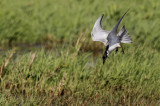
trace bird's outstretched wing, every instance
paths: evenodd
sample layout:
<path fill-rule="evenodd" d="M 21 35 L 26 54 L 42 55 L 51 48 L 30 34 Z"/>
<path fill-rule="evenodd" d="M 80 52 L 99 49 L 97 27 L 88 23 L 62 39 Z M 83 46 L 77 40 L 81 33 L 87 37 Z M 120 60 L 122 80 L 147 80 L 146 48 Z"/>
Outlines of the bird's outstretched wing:
<path fill-rule="evenodd" d="M 109 42 L 109 50 L 110 52 L 114 50 L 115 48 L 120 47 L 120 39 L 117 35 L 117 29 L 120 23 L 125 15 L 128 11 L 128 9 L 118 21 L 108 36 L 107 39 Z M 123 38 L 122 37 L 122 39 L 123 39 Z"/>
<path fill-rule="evenodd" d="M 123 18 L 129 10 L 129 8 L 124 14 L 115 25 L 113 29 L 112 28 L 112 32 L 117 32 L 117 29 L 119 25 Z"/>
<path fill-rule="evenodd" d="M 107 37 L 109 33 L 109 31 L 107 31 L 103 30 L 101 23 L 102 19 L 104 15 L 103 15 L 99 17 L 96 21 L 94 25 L 93 29 L 91 33 L 91 38 L 92 36 L 93 41 L 99 41 L 103 43 L 104 43 L 105 46 L 109 45 L 108 44 Z"/>

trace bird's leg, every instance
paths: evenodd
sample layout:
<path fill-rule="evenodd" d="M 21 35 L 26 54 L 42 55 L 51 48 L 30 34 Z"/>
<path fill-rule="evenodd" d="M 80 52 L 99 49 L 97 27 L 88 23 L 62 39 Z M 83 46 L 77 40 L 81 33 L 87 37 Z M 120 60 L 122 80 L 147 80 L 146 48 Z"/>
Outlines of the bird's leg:
<path fill-rule="evenodd" d="M 106 59 L 107 59 L 108 55 L 108 51 L 109 45 L 108 46 L 107 44 L 106 49 L 102 57 L 103 61 L 103 65 L 104 64 Z"/>
<path fill-rule="evenodd" d="M 122 52 L 124 54 L 125 54 L 124 50 L 121 44 Z"/>
<path fill-rule="evenodd" d="M 116 49 L 116 54 L 118 51 L 118 46 Z"/>

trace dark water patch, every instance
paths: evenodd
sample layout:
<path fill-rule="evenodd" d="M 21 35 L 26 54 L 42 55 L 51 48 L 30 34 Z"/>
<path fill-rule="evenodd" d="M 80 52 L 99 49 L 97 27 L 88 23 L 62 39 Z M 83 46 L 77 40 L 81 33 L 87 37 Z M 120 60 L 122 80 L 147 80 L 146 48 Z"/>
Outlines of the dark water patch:
<path fill-rule="evenodd" d="M 42 42 L 44 43 L 28 44 L 29 43 L 16 44 L 11 46 L 5 45 L 7 46 L 1 46 L 0 51 L 0 53 L 1 55 L 6 53 L 7 51 L 14 50 L 18 53 L 22 54 L 25 53 L 37 51 L 44 49 L 45 51 L 49 51 L 52 50 L 50 51 L 57 49 L 57 50 L 70 49 L 70 47 L 74 48 L 75 46 L 75 42 L 71 43 L 69 42 L 65 42 L 61 43 L 63 42 L 57 43 L 59 42 L 55 43 L 57 42 L 52 43 L 54 42 L 51 43 L 50 41 L 50 43 L 46 42 L 47 43 Z M 82 44 L 79 50 L 79 52 L 84 53 L 90 52 L 91 53 L 95 56 L 101 54 L 103 54 L 103 48 L 104 50 L 103 45 L 99 44 L 94 44 L 96 43 L 90 44 L 89 44 L 85 42 L 85 43 Z"/>

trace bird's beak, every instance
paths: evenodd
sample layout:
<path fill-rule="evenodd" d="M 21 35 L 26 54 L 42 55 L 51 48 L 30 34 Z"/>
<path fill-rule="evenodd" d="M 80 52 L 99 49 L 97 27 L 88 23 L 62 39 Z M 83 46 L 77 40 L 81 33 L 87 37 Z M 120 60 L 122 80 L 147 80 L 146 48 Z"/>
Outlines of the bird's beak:
<path fill-rule="evenodd" d="M 103 61 L 103 66 L 105 62 L 105 61 L 108 57 L 108 53 L 107 52 L 109 48 L 109 44 L 108 46 L 107 44 L 106 49 L 102 57 Z"/>
<path fill-rule="evenodd" d="M 103 66 L 105 62 L 105 61 L 104 59 L 103 62 Z"/>
<path fill-rule="evenodd" d="M 108 56 L 105 54 L 104 54 L 102 58 L 103 60 L 103 66 Z"/>

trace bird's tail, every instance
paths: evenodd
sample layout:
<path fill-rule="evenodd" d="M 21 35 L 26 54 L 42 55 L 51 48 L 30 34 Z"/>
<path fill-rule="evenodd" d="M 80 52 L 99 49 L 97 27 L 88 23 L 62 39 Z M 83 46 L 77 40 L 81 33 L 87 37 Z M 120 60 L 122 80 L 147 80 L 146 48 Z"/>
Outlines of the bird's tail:
<path fill-rule="evenodd" d="M 125 26 L 123 26 L 117 36 L 119 36 L 121 44 L 122 43 L 132 43 L 131 39 L 128 33 L 125 28 Z"/>

